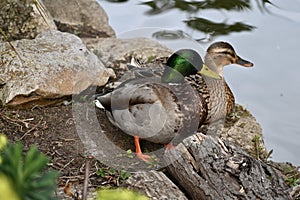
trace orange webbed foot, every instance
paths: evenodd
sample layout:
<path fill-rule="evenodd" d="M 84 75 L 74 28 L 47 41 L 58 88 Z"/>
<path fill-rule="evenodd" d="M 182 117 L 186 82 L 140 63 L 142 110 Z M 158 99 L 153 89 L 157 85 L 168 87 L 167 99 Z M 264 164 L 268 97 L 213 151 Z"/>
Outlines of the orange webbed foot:
<path fill-rule="evenodd" d="M 150 163 L 152 159 L 149 155 L 146 155 L 142 153 L 137 153 L 137 157 L 145 162 Z"/>
<path fill-rule="evenodd" d="M 151 160 L 152 160 L 150 156 L 148 155 L 143 154 L 140 147 L 139 138 L 138 136 L 134 136 L 134 141 L 136 149 L 136 153 L 138 158 L 146 162 L 151 162 Z"/>

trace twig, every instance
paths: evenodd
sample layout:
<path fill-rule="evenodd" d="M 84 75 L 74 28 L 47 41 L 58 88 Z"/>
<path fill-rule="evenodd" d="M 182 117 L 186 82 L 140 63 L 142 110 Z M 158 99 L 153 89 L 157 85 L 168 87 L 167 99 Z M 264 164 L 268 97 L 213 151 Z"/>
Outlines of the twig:
<path fill-rule="evenodd" d="M 65 168 L 71 163 L 75 160 L 74 157 L 73 159 L 63 166 L 63 168 Z"/>
<path fill-rule="evenodd" d="M 13 119 L 5 115 L 3 115 L 3 118 L 7 120 L 9 122 L 18 126 L 22 127 L 22 125 L 16 122 L 22 122 L 25 126 L 26 128 L 28 125 L 28 123 L 24 122 L 21 120 L 19 120 Z"/>
<path fill-rule="evenodd" d="M 78 180 L 82 180 L 85 178 L 80 175 L 75 175 L 73 176 L 61 176 L 57 178 L 61 179 L 65 179 L 76 180 L 77 181 Z"/>
<path fill-rule="evenodd" d="M 28 132 L 29 133 L 37 128 L 40 124 L 42 120 L 42 118 L 38 123 L 29 130 L 22 135 L 18 140 L 19 141 L 23 139 L 27 134 L 28 136 Z"/>
<path fill-rule="evenodd" d="M 76 142 L 76 139 L 70 138 L 58 138 L 65 141 L 66 142 Z"/>
<path fill-rule="evenodd" d="M 89 177 L 90 163 L 90 161 L 92 158 L 93 157 L 89 156 L 88 157 L 86 160 L 85 165 L 85 169 L 84 182 L 83 189 L 82 200 L 86 200 L 87 198 L 88 181 Z"/>
<path fill-rule="evenodd" d="M 2 36 L 3 36 L 5 41 L 8 42 L 9 45 L 11 49 L 15 52 L 17 56 L 20 60 L 23 67 L 23 62 L 24 62 L 21 57 L 19 53 L 18 53 L 16 49 L 13 45 L 9 40 L 9 39 L 3 30 L 0 28 L 0 32 Z"/>

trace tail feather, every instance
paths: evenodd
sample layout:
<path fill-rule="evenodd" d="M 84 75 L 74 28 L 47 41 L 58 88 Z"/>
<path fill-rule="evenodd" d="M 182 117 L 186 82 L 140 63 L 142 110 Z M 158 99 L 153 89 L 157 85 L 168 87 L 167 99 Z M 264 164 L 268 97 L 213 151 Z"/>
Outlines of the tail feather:
<path fill-rule="evenodd" d="M 111 93 L 108 93 L 108 94 L 100 96 L 99 95 L 96 99 L 96 106 L 101 109 L 104 109 L 111 112 Z"/>

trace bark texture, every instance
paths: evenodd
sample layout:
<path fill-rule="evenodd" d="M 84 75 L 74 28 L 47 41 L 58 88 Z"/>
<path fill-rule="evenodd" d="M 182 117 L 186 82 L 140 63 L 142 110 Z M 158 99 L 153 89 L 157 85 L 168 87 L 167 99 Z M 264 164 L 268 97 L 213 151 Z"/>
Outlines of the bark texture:
<path fill-rule="evenodd" d="M 188 199 L 199 200 L 207 200 L 224 199 L 228 200 L 239 199 L 257 199 L 268 200 L 291 199 L 289 195 L 289 189 L 281 178 L 274 169 L 265 163 L 254 158 L 248 154 L 238 146 L 233 143 L 199 133 L 186 139 L 175 148 L 169 151 L 165 156 L 165 160 L 168 164 L 166 168 L 166 174 L 170 180 L 185 194 Z M 161 185 L 161 187 L 151 189 L 158 189 L 159 192 L 150 192 L 151 196 L 147 193 L 152 199 L 159 199 L 160 195 L 168 196 L 172 191 Z M 139 189 L 145 191 L 149 191 L 149 185 L 144 184 L 144 186 L 139 185 Z M 138 180 L 145 180 L 149 179 L 149 174 L 145 173 L 143 178 L 140 177 Z M 158 185 L 155 179 L 150 183 L 153 185 Z M 135 187 L 137 182 L 131 181 L 130 184 Z"/>

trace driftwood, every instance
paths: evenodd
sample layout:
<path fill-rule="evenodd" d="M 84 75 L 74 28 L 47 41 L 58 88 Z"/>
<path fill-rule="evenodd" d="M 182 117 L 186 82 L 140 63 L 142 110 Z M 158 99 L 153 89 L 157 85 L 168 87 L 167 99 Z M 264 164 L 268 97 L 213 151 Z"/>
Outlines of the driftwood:
<path fill-rule="evenodd" d="M 186 139 L 175 148 L 169 151 L 165 156 L 166 162 L 170 163 L 166 168 L 168 178 L 174 182 L 186 196 L 189 199 L 201 200 L 212 199 L 226 199 L 230 200 L 235 199 L 263 199 L 267 200 L 278 199 L 291 199 L 289 195 L 289 189 L 285 184 L 283 180 L 274 169 L 265 163 L 254 158 L 248 154 L 238 146 L 230 142 L 208 136 L 199 133 Z M 167 199 L 161 197 L 167 196 L 174 192 L 161 184 L 153 190 L 160 190 L 147 195 L 154 199 Z M 148 191 L 154 185 L 158 185 L 154 179 L 143 184 L 141 190 Z M 156 176 L 162 176 L 152 174 L 162 172 L 152 172 L 151 177 L 148 171 L 144 173 L 145 178 L 140 177 L 136 180 L 148 180 Z M 128 180 L 130 185 L 135 186 L 135 175 Z M 180 199 L 179 197 L 174 199 Z"/>
<path fill-rule="evenodd" d="M 162 199 L 169 200 L 175 199 L 182 200 L 188 200 L 188 199 L 184 194 L 163 172 L 153 171 L 139 171 L 127 181 L 127 185 L 128 184 L 130 189 L 139 189 L 144 192 L 147 196 L 154 200 Z"/>

